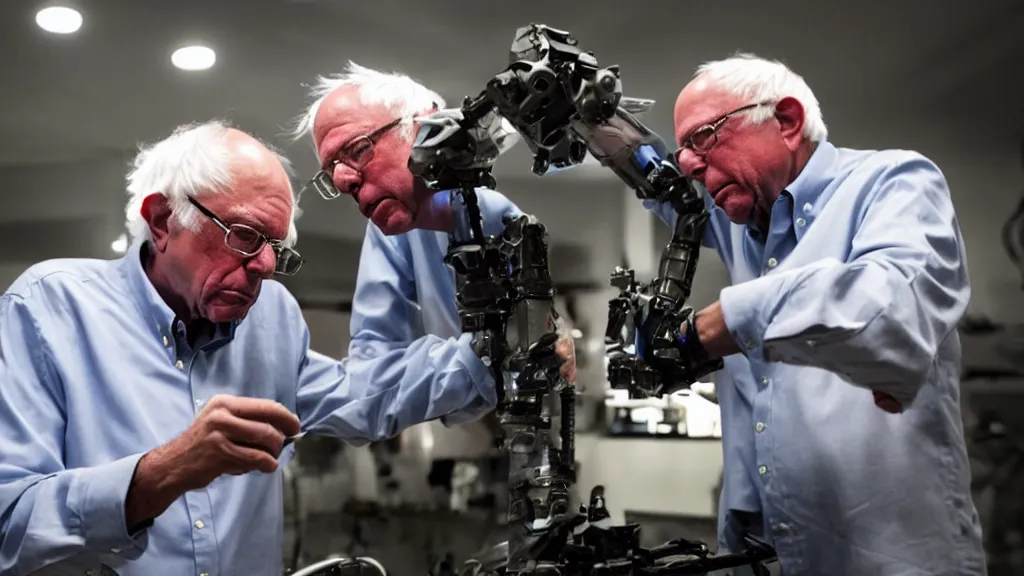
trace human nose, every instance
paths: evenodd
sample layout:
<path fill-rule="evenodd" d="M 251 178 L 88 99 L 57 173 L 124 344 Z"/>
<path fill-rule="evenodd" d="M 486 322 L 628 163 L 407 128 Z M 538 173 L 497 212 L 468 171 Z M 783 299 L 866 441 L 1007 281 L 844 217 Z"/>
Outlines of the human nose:
<path fill-rule="evenodd" d="M 358 190 L 362 183 L 362 177 L 361 173 L 344 163 L 339 162 L 335 167 L 332 176 L 333 183 L 340 193 L 354 195 Z"/>
<path fill-rule="evenodd" d="M 688 147 L 683 147 L 677 153 L 677 162 L 686 177 L 690 179 L 701 181 L 706 168 L 704 157 Z"/>
<path fill-rule="evenodd" d="M 265 279 L 271 278 L 276 268 L 276 263 L 277 257 L 271 245 L 265 242 L 256 254 L 248 258 L 245 265 L 248 272 L 253 275 Z"/>

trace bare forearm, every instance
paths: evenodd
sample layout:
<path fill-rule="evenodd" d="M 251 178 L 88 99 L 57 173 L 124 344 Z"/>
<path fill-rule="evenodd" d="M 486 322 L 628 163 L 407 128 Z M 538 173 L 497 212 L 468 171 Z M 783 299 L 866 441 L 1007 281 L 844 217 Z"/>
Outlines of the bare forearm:
<path fill-rule="evenodd" d="M 180 485 L 170 464 L 171 462 L 163 446 L 147 453 L 139 460 L 128 491 L 125 507 L 125 523 L 129 532 L 133 532 L 147 522 L 154 519 L 164 512 L 186 489 Z"/>

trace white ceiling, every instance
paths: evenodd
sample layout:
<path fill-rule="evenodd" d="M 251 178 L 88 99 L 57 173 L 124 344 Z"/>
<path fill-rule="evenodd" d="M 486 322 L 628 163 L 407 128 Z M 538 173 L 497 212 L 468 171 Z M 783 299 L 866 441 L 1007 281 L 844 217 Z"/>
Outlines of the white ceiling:
<path fill-rule="evenodd" d="M 929 0 L 831 2 L 818 0 L 653 0 L 642 3 L 600 0 L 368 0 L 77 0 L 86 22 L 79 33 L 64 37 L 45 34 L 33 24 L 34 13 L 45 2 L 9 1 L 0 3 L 0 165 L 89 158 L 163 136 L 178 123 L 224 116 L 264 137 L 273 139 L 304 104 L 303 83 L 340 68 L 348 58 L 369 66 L 409 72 L 457 103 L 465 94 L 478 92 L 486 80 L 505 66 L 514 29 L 535 21 L 570 30 L 604 64 L 620 63 L 627 93 L 660 101 L 644 121 L 668 137 L 673 98 L 697 63 L 741 49 L 783 59 L 806 77 L 821 99 L 827 120 L 834 130 L 909 115 L 960 123 L 978 122 L 986 130 L 1014 130 L 1024 125 L 1024 92 L 1020 91 L 1024 50 L 1024 1 L 990 0 L 969 3 Z M 169 64 L 170 50 L 195 40 L 214 46 L 219 61 L 211 71 L 183 73 Z M 314 167 L 306 143 L 291 148 L 298 168 L 305 173 Z M 526 173 L 529 163 L 521 156 L 514 169 Z"/>

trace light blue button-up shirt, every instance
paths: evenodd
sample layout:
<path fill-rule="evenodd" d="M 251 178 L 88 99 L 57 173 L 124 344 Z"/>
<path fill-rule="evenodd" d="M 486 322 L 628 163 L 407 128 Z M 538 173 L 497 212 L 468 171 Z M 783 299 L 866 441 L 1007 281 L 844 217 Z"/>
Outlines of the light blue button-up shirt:
<path fill-rule="evenodd" d="M 443 264 L 450 240 L 445 233 L 416 229 L 400 235 L 386 236 L 373 223 L 368 223 L 362 247 L 355 291 L 353 296 L 350 329 L 349 362 L 356 362 L 392 351 L 406 349 L 411 343 L 432 342 L 418 354 L 404 354 L 405 362 L 394 363 L 389 369 L 399 372 L 422 370 L 425 362 L 434 354 L 456 354 L 470 358 L 483 367 L 472 351 L 469 336 L 463 334 L 456 303 L 454 273 Z M 485 235 L 499 236 L 504 230 L 503 217 L 521 215 L 520 209 L 498 191 L 476 189 Z M 479 404 L 442 418 L 446 424 L 459 424 L 476 418 L 494 408 L 495 398 L 481 396 Z M 491 390 L 494 386 L 493 375 L 484 367 L 471 375 Z M 440 193 L 434 199 L 446 201 L 447 193 Z M 367 373 L 365 379 L 380 377 L 375 373 Z"/>
<path fill-rule="evenodd" d="M 417 422 L 443 417 L 452 422 L 469 421 L 494 408 L 494 381 L 461 332 L 454 305 L 453 279 L 441 261 L 447 247 L 445 234 L 419 231 L 387 238 L 370 226 L 363 250 L 353 316 L 353 356 L 341 363 L 308 349 L 309 334 L 297 303 L 278 282 L 264 281 L 261 294 L 244 321 L 218 327 L 214 336 L 190 347 L 179 324 L 143 272 L 138 243 L 121 260 L 54 260 L 32 266 L 0 299 L 0 574 L 91 574 L 247 576 L 282 573 L 282 481 L 279 473 L 219 477 L 205 489 L 185 493 L 146 530 L 128 535 L 123 511 L 127 489 L 140 455 L 180 435 L 212 396 L 222 394 L 274 399 L 297 414 L 305 431 L 336 436 L 356 445 L 391 436 Z M 490 216 L 512 208 L 509 201 L 493 192 L 482 201 Z M 445 337 L 429 330 L 439 326 L 448 327 Z M 282 466 L 292 457 L 292 446 L 281 457 Z"/>
<path fill-rule="evenodd" d="M 970 493 L 970 476 L 960 409 L 959 375 L 961 351 L 956 327 L 970 299 L 965 250 L 944 176 L 934 164 L 917 153 L 906 151 L 854 151 L 821 142 L 799 177 L 782 193 L 772 207 L 769 229 L 760 235 L 732 222 L 707 199 L 712 211 L 705 243 L 717 250 L 730 273 L 732 285 L 721 291 L 720 302 L 727 326 L 744 352 L 728 357 L 716 383 L 723 423 L 724 479 L 719 522 L 720 548 L 740 550 L 740 516 L 745 512 L 761 516 L 764 533 L 778 551 L 784 576 L 859 575 L 976 575 L 985 573 L 980 526 Z M 885 391 L 905 405 L 903 414 L 888 414 L 875 406 L 870 389 Z M 669 207 L 649 205 L 667 222 L 673 221 Z"/>

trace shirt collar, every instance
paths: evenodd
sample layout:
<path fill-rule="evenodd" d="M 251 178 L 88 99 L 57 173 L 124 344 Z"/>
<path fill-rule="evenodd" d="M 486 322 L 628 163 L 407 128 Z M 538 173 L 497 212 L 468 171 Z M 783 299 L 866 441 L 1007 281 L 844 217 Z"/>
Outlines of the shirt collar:
<path fill-rule="evenodd" d="M 143 258 L 148 247 L 148 241 L 139 238 L 134 240 L 121 260 L 120 270 L 128 285 L 131 295 L 144 315 L 151 323 L 161 338 L 174 338 L 174 329 L 177 319 L 173 311 L 162 298 L 149 278 L 143 266 Z M 211 340 L 232 339 L 240 321 L 217 324 Z"/>
<path fill-rule="evenodd" d="M 784 199 L 789 202 L 789 212 L 785 214 L 789 220 L 788 226 L 795 226 L 798 241 L 802 237 L 807 225 L 822 207 L 817 205 L 820 196 L 835 177 L 835 166 L 839 151 L 830 143 L 824 140 L 817 144 L 808 161 L 795 180 L 781 192 L 772 207 L 771 219 L 769 223 L 769 230 L 773 227 L 771 222 L 782 214 L 777 204 Z M 763 245 L 770 231 L 762 231 L 752 222 L 747 225 L 747 235 Z"/>
<path fill-rule="evenodd" d="M 809 213 L 820 207 L 816 206 L 818 198 L 835 177 L 835 166 L 838 152 L 835 147 L 826 140 L 819 142 L 807 163 L 796 178 L 785 190 L 793 200 L 793 209 Z"/>

